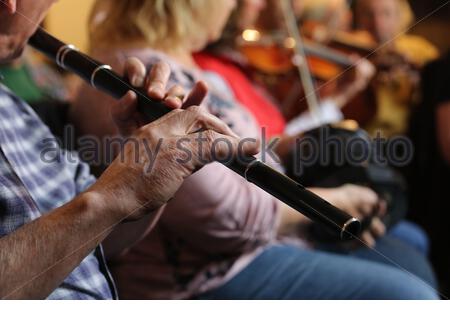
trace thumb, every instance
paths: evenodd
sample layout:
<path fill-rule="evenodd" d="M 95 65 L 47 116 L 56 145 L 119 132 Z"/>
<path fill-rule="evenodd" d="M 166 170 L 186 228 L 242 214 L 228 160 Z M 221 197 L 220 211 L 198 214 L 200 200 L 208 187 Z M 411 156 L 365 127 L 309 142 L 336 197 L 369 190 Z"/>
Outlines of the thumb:
<path fill-rule="evenodd" d="M 201 81 L 197 83 L 196 83 L 194 87 L 191 91 L 189 95 L 183 104 L 182 109 L 186 109 L 192 106 L 200 106 L 207 95 L 208 93 L 208 88 L 205 82 Z"/>
<path fill-rule="evenodd" d="M 6 5 L 7 9 L 9 14 L 15 14 L 17 9 L 17 1 L 15 0 L 9 0 L 5 1 L 2 1 L 3 4 Z"/>

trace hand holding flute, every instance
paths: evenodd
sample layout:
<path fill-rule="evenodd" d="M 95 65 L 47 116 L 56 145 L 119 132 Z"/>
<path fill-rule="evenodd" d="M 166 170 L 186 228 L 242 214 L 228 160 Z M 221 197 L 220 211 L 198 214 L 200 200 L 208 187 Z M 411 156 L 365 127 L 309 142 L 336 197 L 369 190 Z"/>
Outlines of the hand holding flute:
<path fill-rule="evenodd" d="M 237 157 L 233 160 L 224 164 L 237 173 L 285 203 L 313 220 L 321 223 L 340 234 L 342 239 L 347 239 L 357 234 L 359 227 L 358 221 L 307 190 L 299 184 L 272 169 L 253 157 Z M 114 97 L 119 98 L 131 90 L 137 95 L 138 105 L 138 110 L 146 115 L 147 119 L 151 121 L 162 117 L 171 111 L 165 103 L 148 97 L 147 93 L 132 86 L 111 70 L 109 66 L 104 65 L 79 52 L 72 47 L 63 43 L 42 31 L 38 31 L 32 38 L 30 44 L 54 60 L 61 66 L 77 74 L 87 81 L 94 87 L 109 94 Z"/>

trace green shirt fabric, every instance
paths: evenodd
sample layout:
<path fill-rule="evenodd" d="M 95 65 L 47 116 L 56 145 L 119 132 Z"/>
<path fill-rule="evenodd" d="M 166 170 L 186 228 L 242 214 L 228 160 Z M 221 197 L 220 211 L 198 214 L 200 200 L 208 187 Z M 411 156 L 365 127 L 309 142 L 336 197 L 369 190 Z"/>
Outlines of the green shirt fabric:
<path fill-rule="evenodd" d="M 45 92 L 37 86 L 33 78 L 26 65 L 23 65 L 18 67 L 12 66 L 0 66 L 0 81 L 13 92 L 21 98 L 27 102 L 30 103 L 41 101 L 46 98 Z"/>

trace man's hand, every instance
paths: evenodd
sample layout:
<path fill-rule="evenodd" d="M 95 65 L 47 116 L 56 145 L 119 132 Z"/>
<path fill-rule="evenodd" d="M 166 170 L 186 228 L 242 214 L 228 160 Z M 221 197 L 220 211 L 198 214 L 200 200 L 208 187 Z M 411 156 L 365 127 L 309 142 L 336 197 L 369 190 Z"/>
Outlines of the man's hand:
<path fill-rule="evenodd" d="M 166 90 L 171 72 L 169 65 L 165 62 L 161 62 L 154 65 L 149 74 L 141 61 L 135 58 L 129 58 L 125 65 L 125 76 L 129 79 L 131 84 L 135 87 L 143 88 L 149 97 L 156 100 L 163 101 L 169 108 L 176 109 L 182 108 L 186 109 L 192 106 L 196 106 L 200 105 L 207 94 L 207 85 L 203 82 L 198 82 L 187 96 L 183 87 L 176 85 Z M 137 95 L 130 90 L 117 104 L 112 106 L 111 113 L 114 121 L 120 132 L 124 137 L 128 137 L 137 129 L 147 124 L 145 119 L 142 114 L 137 109 Z"/>
<path fill-rule="evenodd" d="M 158 208 L 167 202 L 175 193 L 188 176 L 205 164 L 225 155 L 239 152 L 245 155 L 255 155 L 258 151 L 257 143 L 246 143 L 240 146 L 238 137 L 220 120 L 198 107 L 192 107 L 186 110 L 175 110 L 162 118 L 137 130 L 129 139 L 120 155 L 104 173 L 90 190 L 101 196 L 101 201 L 110 208 L 111 212 L 117 212 L 124 218 L 134 218 Z M 214 143 L 220 139 L 230 143 Z M 196 133 L 199 129 L 203 129 L 202 133 Z"/>

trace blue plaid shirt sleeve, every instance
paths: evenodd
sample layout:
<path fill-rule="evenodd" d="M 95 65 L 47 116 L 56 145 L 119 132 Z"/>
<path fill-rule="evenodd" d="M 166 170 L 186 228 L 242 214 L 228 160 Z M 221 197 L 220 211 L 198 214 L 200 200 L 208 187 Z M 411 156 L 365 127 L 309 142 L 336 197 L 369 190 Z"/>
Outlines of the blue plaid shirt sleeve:
<path fill-rule="evenodd" d="M 71 156 L 70 158 L 74 160 L 73 169 L 73 174 L 75 185 L 75 192 L 77 195 L 85 191 L 92 185 L 95 183 L 96 179 L 91 173 L 90 168 L 87 164 L 81 161 L 80 160 L 76 152 L 70 152 Z"/>
<path fill-rule="evenodd" d="M 0 84 L 0 238 L 12 233 L 22 226 L 69 202 L 78 194 L 83 191 L 95 182 L 94 177 L 90 174 L 88 166 L 80 161 L 76 154 L 55 148 L 56 152 L 59 156 L 50 161 L 46 161 L 42 154 L 50 141 L 55 141 L 54 137 L 29 106 L 16 97 Z M 97 249 L 85 258 L 48 298 L 53 299 L 113 299 L 114 286 L 104 263 L 101 250 Z"/>

